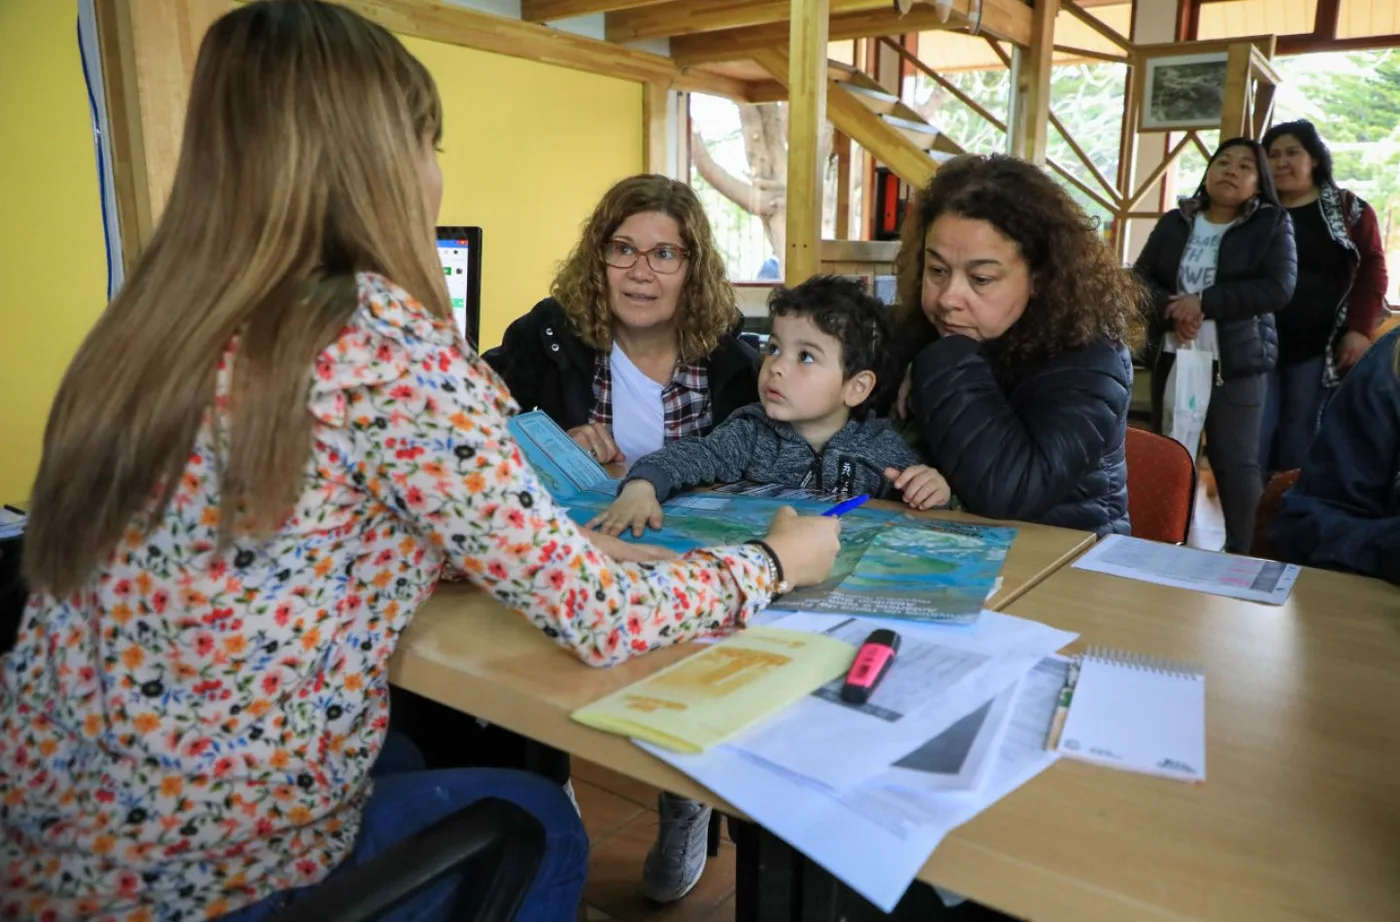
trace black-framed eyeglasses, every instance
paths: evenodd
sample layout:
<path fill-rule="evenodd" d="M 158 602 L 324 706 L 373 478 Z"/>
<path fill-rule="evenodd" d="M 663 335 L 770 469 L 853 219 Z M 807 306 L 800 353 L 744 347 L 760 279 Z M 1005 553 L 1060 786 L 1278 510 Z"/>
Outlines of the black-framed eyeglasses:
<path fill-rule="evenodd" d="M 612 239 L 604 247 L 605 262 L 612 267 L 622 269 L 631 269 L 644 255 L 652 270 L 659 274 L 674 274 L 680 271 L 688 256 L 688 252 L 684 248 L 671 244 L 661 244 L 648 250 L 641 250 L 624 240 Z"/>

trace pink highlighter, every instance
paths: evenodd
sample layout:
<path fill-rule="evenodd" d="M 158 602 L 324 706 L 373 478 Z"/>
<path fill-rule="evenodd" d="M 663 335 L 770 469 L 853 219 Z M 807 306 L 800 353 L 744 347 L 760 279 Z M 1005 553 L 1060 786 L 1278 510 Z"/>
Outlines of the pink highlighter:
<path fill-rule="evenodd" d="M 886 629 L 872 631 L 862 644 L 848 673 L 841 691 L 841 699 L 847 703 L 860 705 L 866 703 L 893 663 L 899 646 L 899 637 L 896 632 Z"/>

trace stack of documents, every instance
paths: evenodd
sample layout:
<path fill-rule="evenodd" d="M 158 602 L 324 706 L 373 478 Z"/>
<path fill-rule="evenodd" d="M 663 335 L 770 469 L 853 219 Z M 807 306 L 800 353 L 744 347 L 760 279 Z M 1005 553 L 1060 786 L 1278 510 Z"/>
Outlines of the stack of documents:
<path fill-rule="evenodd" d="M 1068 671 L 1068 660 L 1051 655 L 1077 635 L 1001 613 L 985 611 L 973 627 L 953 627 L 801 612 L 772 622 L 772 627 L 829 638 L 846 646 L 848 659 L 873 629 L 894 628 L 901 636 L 894 664 L 867 702 L 858 706 L 844 702 L 839 693 L 844 673 L 742 731 L 692 753 L 638 738 L 638 744 L 724 798 L 885 911 L 892 910 L 934 848 L 949 833 L 1055 762 L 1058 753 L 1046 748 L 1046 738 Z"/>

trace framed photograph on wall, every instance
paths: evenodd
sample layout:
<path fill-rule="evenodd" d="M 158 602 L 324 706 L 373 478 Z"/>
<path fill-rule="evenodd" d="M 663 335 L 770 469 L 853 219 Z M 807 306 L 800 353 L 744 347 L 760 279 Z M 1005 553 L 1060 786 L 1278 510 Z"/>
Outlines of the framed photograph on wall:
<path fill-rule="evenodd" d="M 1143 131 L 1176 130 L 1198 128 L 1218 128 L 1221 120 L 1227 76 L 1228 52 L 1151 57 L 1145 63 L 1144 93 L 1139 129 Z"/>

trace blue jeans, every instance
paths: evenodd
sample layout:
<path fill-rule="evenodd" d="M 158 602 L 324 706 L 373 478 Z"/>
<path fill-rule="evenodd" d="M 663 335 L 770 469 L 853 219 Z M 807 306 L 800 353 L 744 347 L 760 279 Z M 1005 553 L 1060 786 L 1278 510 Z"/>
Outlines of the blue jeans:
<path fill-rule="evenodd" d="M 531 887 L 516 917 L 517 922 L 574 922 L 587 874 L 588 839 L 579 816 L 562 788 L 541 776 L 521 771 L 481 768 L 424 770 L 422 756 L 406 737 L 391 731 L 374 769 L 375 788 L 364 810 L 358 838 L 351 854 L 320 886 L 327 886 L 396 843 L 480 799 L 496 796 L 525 808 L 545 826 L 548 848 Z M 431 886 L 382 917 L 381 922 L 433 922 L 450 919 L 459 879 L 451 878 Z M 315 887 L 279 893 L 223 918 L 227 922 L 263 922 Z"/>
<path fill-rule="evenodd" d="M 1320 418 L 1327 392 L 1322 383 L 1325 365 L 1324 356 L 1280 367 L 1267 375 L 1268 387 L 1260 438 L 1260 466 L 1266 485 L 1273 473 L 1300 468 L 1320 425 Z"/>

